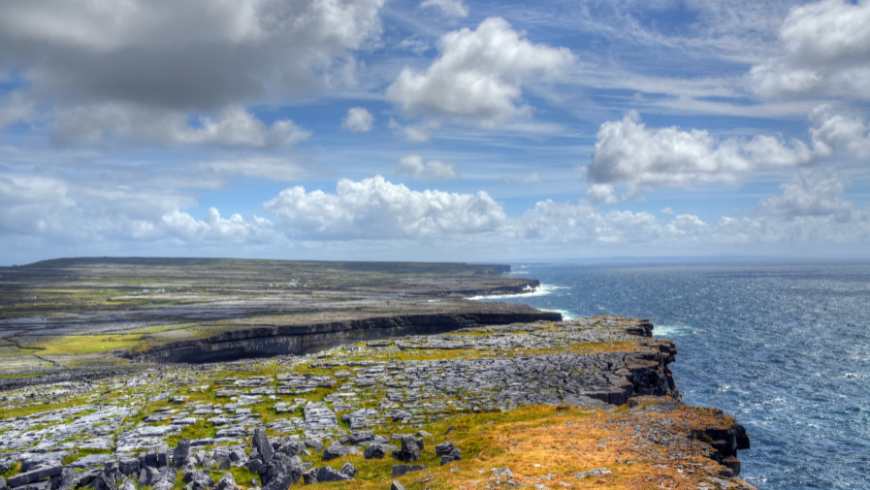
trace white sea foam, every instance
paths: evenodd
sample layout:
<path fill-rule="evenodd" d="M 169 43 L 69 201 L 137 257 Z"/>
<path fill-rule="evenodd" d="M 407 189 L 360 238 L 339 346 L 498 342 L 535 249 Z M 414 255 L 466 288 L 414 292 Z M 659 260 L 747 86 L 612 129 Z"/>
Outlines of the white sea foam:
<path fill-rule="evenodd" d="M 465 299 L 474 300 L 500 299 L 513 298 L 534 297 L 547 295 L 558 289 L 568 289 L 565 287 L 541 285 L 537 288 L 528 292 L 500 295 L 484 295 L 471 297 Z"/>
<path fill-rule="evenodd" d="M 653 332 L 653 337 L 671 337 L 680 336 L 692 333 L 695 329 L 693 327 L 681 325 L 655 325 Z"/>

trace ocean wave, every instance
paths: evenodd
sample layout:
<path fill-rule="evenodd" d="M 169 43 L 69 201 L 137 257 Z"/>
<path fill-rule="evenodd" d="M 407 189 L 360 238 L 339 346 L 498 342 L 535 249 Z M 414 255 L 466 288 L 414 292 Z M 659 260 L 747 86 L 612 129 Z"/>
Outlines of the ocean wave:
<path fill-rule="evenodd" d="M 552 293 L 553 291 L 561 289 L 567 289 L 567 287 L 559 286 L 540 285 L 538 288 L 528 292 L 499 295 L 483 295 L 465 298 L 469 300 L 483 300 L 502 299 L 515 298 L 534 297 L 547 295 Z"/>
<path fill-rule="evenodd" d="M 693 327 L 682 325 L 655 325 L 653 332 L 653 337 L 666 337 L 679 336 L 693 333 L 694 329 Z"/>

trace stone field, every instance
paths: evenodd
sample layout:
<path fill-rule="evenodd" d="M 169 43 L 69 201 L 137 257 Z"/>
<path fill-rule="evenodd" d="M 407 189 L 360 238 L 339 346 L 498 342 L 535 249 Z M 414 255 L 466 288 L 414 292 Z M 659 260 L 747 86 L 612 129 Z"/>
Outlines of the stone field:
<path fill-rule="evenodd" d="M 100 490 L 243 488 L 282 490 L 295 485 L 317 485 L 330 488 L 619 488 L 753 488 L 736 478 L 741 470 L 736 451 L 750 447 L 745 430 L 730 417 L 716 410 L 684 406 L 667 364 L 675 361 L 676 349 L 671 341 L 652 338 L 653 325 L 644 320 L 605 316 L 558 322 L 544 321 L 464 328 L 445 334 L 408 336 L 352 343 L 311 354 L 213 363 L 152 365 L 110 377 L 26 387 L 0 393 L 0 489 L 66 490 L 85 487 Z"/>

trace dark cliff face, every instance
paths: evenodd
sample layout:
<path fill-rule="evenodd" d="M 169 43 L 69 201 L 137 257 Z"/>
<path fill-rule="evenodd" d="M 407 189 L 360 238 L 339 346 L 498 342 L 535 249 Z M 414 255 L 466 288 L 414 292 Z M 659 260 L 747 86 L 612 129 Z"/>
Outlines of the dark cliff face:
<path fill-rule="evenodd" d="M 409 335 L 427 335 L 447 332 L 468 327 L 542 321 L 562 321 L 562 314 L 553 312 L 544 312 L 530 309 L 523 312 L 503 312 L 406 315 L 269 328 L 265 327 L 224 332 L 201 340 L 170 343 L 141 352 L 127 354 L 131 360 L 164 363 L 178 362 L 199 363 L 288 354 L 305 354 L 348 343 Z"/>

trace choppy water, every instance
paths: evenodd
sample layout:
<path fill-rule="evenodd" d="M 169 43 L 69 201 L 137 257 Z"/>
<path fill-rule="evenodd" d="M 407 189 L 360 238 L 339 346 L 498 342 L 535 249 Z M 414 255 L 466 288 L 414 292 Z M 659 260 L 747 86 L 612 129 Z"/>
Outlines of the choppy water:
<path fill-rule="evenodd" d="M 753 448 L 739 453 L 744 468 L 741 477 L 762 489 L 870 489 L 870 284 L 870 263 L 817 263 L 591 266 L 569 265 L 531 265 L 520 268 L 515 276 L 540 279 L 548 294 L 503 298 L 498 301 L 525 303 L 543 309 L 562 311 L 572 317 L 606 313 L 649 318 L 656 326 L 655 335 L 675 339 L 679 352 L 672 371 L 687 404 L 718 407 L 735 416 L 748 430 Z"/>

